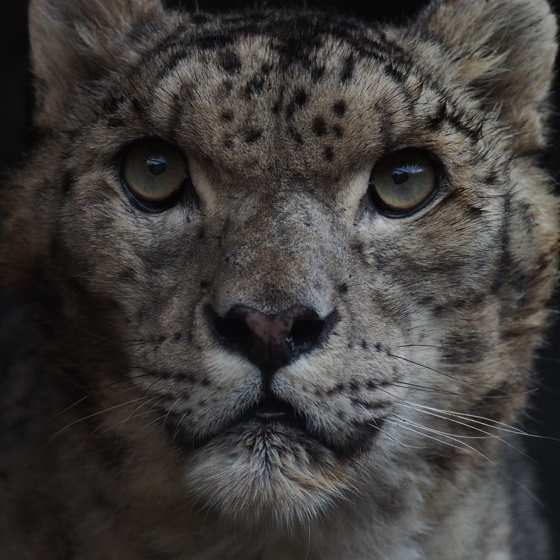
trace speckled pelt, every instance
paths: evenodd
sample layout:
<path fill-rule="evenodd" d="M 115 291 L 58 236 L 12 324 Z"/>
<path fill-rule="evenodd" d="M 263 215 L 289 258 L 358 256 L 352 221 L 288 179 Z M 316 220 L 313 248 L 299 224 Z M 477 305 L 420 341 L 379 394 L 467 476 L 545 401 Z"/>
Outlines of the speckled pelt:
<path fill-rule="evenodd" d="M 215 15 L 171 11 L 155 0 L 31 0 L 30 27 L 38 142 L 3 189 L 0 263 L 6 291 L 20 305 L 2 316 L 0 415 L 0 556 L 1 560 L 545 560 L 549 558 L 522 451 L 521 423 L 534 380 L 532 358 L 550 318 L 546 306 L 555 282 L 558 244 L 558 205 L 539 160 L 547 141 L 548 97 L 556 48 L 556 22 L 545 0 L 435 0 L 407 25 L 369 24 L 347 17 L 304 10 L 254 11 Z"/>

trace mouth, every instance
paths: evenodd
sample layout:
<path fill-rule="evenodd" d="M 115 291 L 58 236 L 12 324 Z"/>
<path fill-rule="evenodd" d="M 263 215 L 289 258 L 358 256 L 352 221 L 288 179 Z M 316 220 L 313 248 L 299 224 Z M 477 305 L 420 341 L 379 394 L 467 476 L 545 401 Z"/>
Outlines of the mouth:
<path fill-rule="evenodd" d="M 297 412 L 291 405 L 272 396 L 268 396 L 259 401 L 249 409 L 216 432 L 203 437 L 195 438 L 189 436 L 181 422 L 181 416 L 170 413 L 165 414 L 165 428 L 172 437 L 174 443 L 179 445 L 189 451 L 195 451 L 203 447 L 221 436 L 257 431 L 261 433 L 271 433 L 276 430 L 286 434 L 292 433 L 298 437 L 305 436 L 324 445 L 320 438 L 313 435 L 309 429 L 305 417 Z M 262 428 L 266 428 L 263 432 Z"/>
<path fill-rule="evenodd" d="M 189 453 L 194 452 L 216 441 L 232 437 L 240 442 L 244 441 L 248 437 L 260 437 L 279 436 L 313 449 L 320 447 L 328 450 L 341 458 L 351 458 L 368 447 L 370 442 L 380 430 L 382 421 L 373 430 L 371 425 L 355 425 L 352 437 L 337 442 L 337 438 L 332 438 L 313 429 L 308 419 L 288 403 L 273 396 L 267 396 L 236 418 L 213 433 L 200 437 L 193 437 L 182 424 L 180 415 L 167 412 L 164 427 L 171 436 L 174 443 Z"/>
<path fill-rule="evenodd" d="M 288 404 L 273 397 L 269 397 L 262 400 L 245 414 L 238 423 L 242 423 L 253 420 L 265 425 L 278 424 L 304 432 L 307 432 L 307 426 L 304 418 L 296 412 L 294 408 Z"/>

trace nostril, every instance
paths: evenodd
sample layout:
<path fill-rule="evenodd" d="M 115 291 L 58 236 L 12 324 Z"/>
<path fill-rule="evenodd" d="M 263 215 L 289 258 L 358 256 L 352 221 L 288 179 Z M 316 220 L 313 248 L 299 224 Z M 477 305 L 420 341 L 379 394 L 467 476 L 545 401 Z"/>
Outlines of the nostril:
<path fill-rule="evenodd" d="M 220 317 L 216 314 L 213 318 L 213 326 L 217 335 L 230 345 L 237 345 L 246 346 L 252 343 L 253 335 L 250 329 L 242 319 L 228 318 L 224 318 Z"/>
<path fill-rule="evenodd" d="M 295 322 L 288 336 L 288 340 L 299 350 L 304 350 L 317 344 L 326 328 L 326 321 L 319 319 L 300 319 Z"/>
<path fill-rule="evenodd" d="M 293 346 L 294 356 L 310 351 L 325 341 L 339 319 L 338 311 L 335 308 L 328 316 L 323 319 L 319 318 L 315 312 L 310 310 L 295 320 L 288 336 L 288 342 Z"/>

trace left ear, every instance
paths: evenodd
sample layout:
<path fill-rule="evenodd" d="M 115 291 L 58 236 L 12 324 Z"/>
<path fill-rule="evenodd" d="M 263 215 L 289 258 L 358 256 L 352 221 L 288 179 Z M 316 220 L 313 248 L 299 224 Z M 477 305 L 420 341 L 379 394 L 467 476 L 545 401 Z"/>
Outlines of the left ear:
<path fill-rule="evenodd" d="M 137 26 L 150 21 L 164 12 L 160 0 L 31 0 L 29 11 L 29 25 L 33 71 L 35 76 L 36 94 L 35 123 L 42 129 L 55 128 L 64 117 L 65 110 L 76 86 L 100 77 L 109 70 L 118 69 L 121 58 L 126 56 L 126 43 L 123 39 Z"/>
<path fill-rule="evenodd" d="M 525 143 L 541 145 L 544 140 L 543 131 L 543 121 L 547 114 L 546 102 L 551 84 L 557 45 L 556 38 L 556 20 L 546 0 L 435 0 L 420 16 L 416 24 L 421 35 L 432 39 L 443 45 L 458 66 L 458 76 L 482 101 L 487 109 L 499 109 L 502 120 L 524 133 Z"/>

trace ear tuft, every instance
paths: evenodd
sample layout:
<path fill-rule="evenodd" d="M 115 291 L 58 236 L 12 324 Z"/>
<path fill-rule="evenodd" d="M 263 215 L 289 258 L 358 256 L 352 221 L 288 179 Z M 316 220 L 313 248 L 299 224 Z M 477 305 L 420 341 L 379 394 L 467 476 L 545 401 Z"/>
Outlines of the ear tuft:
<path fill-rule="evenodd" d="M 435 0 L 421 15 L 417 23 L 420 33 L 440 43 L 453 58 L 458 69 L 458 77 L 479 96 L 487 109 L 499 109 L 502 120 L 524 133 L 528 149 L 533 145 L 539 146 L 544 142 L 543 123 L 547 115 L 546 103 L 553 76 L 553 67 L 556 54 L 556 20 L 546 0 Z"/>
<path fill-rule="evenodd" d="M 163 9 L 159 0 L 32 0 L 29 8 L 31 52 L 33 69 L 36 79 L 36 124 L 42 129 L 55 127 L 66 106 L 74 88 L 80 83 L 98 78 L 109 69 L 116 67 L 119 50 L 119 39 L 131 31 L 134 27 L 158 16 Z"/>

